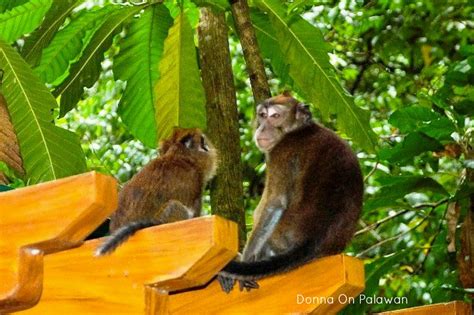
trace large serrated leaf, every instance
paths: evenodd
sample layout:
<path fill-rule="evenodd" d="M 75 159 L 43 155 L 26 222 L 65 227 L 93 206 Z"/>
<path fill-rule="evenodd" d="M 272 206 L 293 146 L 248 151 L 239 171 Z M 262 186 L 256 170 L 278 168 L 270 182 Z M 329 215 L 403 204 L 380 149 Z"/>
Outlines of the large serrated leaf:
<path fill-rule="evenodd" d="M 173 22 L 168 10 L 164 5 L 158 4 L 146 9 L 142 15 L 131 23 L 127 31 L 127 36 L 120 41 L 120 51 L 114 62 L 114 73 L 116 78 L 128 83 L 120 101 L 118 111 L 123 121 L 130 130 L 132 134 L 146 145 L 152 147 L 156 147 L 157 139 L 154 104 L 155 104 L 154 87 L 159 77 L 159 61 L 163 53 L 164 41 Z"/>
<path fill-rule="evenodd" d="M 28 37 L 26 39 L 21 52 L 24 59 L 33 67 L 37 65 L 41 56 L 43 48 L 49 44 L 56 32 L 63 23 L 66 18 L 71 12 L 80 0 L 54 0 L 51 8 L 46 15 L 44 21 L 39 28 Z"/>
<path fill-rule="evenodd" d="M 51 5 L 51 0 L 32 0 L 14 8 L 1 14 L 0 15 L 0 38 L 8 43 L 11 43 L 18 39 L 23 35 L 31 32 L 38 27 Z"/>
<path fill-rule="evenodd" d="M 20 145 L 20 149 L 27 177 L 32 184 L 72 175 L 85 171 L 86 167 L 84 156 L 78 139 L 74 133 L 58 127 L 53 124 L 53 110 L 57 105 L 55 100 L 48 90 L 27 64 L 14 49 L 0 39 L 0 68 L 5 71 L 3 90 L 13 125 Z"/>
<path fill-rule="evenodd" d="M 251 9 L 251 18 L 256 35 L 260 50 L 264 57 L 270 61 L 272 68 L 274 72 L 284 84 L 293 85 L 292 80 L 289 74 L 289 66 L 286 61 L 285 58 L 280 49 L 276 48 L 280 46 L 278 42 L 268 16 L 261 12 L 255 9 Z"/>
<path fill-rule="evenodd" d="M 164 48 L 164 53 L 159 65 L 160 78 L 156 86 L 156 104 L 155 108 L 158 139 L 166 138 L 171 133 L 173 126 L 188 127 L 196 127 L 204 129 L 206 125 L 205 106 L 205 98 L 198 67 L 192 29 L 187 19 L 186 15 L 181 13 L 176 18 L 165 41 Z"/>
<path fill-rule="evenodd" d="M 104 58 L 104 53 L 111 45 L 114 35 L 120 31 L 123 23 L 144 8 L 136 5 L 136 7 L 127 7 L 110 14 L 100 28 L 96 31 L 88 44 L 79 60 L 71 66 L 68 77 L 62 83 L 54 92 L 55 97 L 61 95 L 60 108 L 60 115 L 63 116 L 75 106 L 80 99 L 83 93 L 85 87 L 90 87 L 98 80 L 101 70 L 101 62 Z"/>
<path fill-rule="evenodd" d="M 104 17 L 112 11 L 108 7 L 103 8 L 95 11 L 83 11 L 64 28 L 55 35 L 49 46 L 44 49 L 39 65 L 34 70 L 44 82 L 52 84 L 67 71 L 71 63 L 79 57 L 86 43 L 85 39 L 88 32 L 104 22 Z"/>
<path fill-rule="evenodd" d="M 356 106 L 352 99 L 339 83 L 333 73 L 333 69 L 329 62 L 328 52 L 329 50 L 319 30 L 301 17 L 297 15 L 287 16 L 287 10 L 281 2 L 276 0 L 258 0 L 257 4 L 268 14 L 279 45 L 273 49 L 280 48 L 288 65 L 290 74 L 298 88 L 308 100 L 317 105 L 327 120 L 332 112 L 338 116 L 337 124 L 339 129 L 347 135 L 362 148 L 369 152 L 374 152 L 375 142 L 375 136 L 369 124 L 370 113 Z"/>

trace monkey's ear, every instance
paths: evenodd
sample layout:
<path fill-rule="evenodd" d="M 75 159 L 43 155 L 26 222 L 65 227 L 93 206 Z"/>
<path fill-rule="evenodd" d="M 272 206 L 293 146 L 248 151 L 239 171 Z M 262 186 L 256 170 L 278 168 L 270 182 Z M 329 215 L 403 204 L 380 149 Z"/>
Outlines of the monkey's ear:
<path fill-rule="evenodd" d="M 284 90 L 282 94 L 283 95 L 287 97 L 292 97 L 291 92 L 288 90 Z"/>
<path fill-rule="evenodd" d="M 311 121 L 312 115 L 309 109 L 309 105 L 302 103 L 298 103 L 296 107 L 296 120 L 300 121 L 304 123 Z"/>
<path fill-rule="evenodd" d="M 163 141 L 160 143 L 159 150 L 159 154 L 162 155 L 166 153 L 170 147 L 169 141 Z"/>
<path fill-rule="evenodd" d="M 194 147 L 194 142 L 193 135 L 191 135 L 189 134 L 182 138 L 180 142 L 187 148 L 190 149 Z"/>

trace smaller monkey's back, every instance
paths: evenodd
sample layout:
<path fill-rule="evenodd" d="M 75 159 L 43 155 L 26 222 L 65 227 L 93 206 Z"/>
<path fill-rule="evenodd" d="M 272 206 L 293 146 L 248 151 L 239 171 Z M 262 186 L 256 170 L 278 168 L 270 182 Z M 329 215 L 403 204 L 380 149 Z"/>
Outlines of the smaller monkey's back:
<path fill-rule="evenodd" d="M 187 207 L 195 209 L 196 205 L 200 208 L 200 201 L 202 190 L 203 175 L 198 172 L 193 160 L 184 156 L 171 156 L 164 155 L 153 160 L 139 172 L 124 186 L 119 195 L 119 207 L 111 218 L 110 230 L 113 231 L 125 224 L 136 220 L 157 219 L 164 205 L 171 200 L 177 200 Z"/>

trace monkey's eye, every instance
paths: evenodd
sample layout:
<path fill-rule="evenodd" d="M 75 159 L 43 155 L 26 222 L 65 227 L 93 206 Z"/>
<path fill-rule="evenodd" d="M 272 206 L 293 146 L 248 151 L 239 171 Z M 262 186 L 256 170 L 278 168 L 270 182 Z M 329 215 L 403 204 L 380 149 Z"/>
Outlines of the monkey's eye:
<path fill-rule="evenodd" d="M 204 137 L 201 137 L 201 146 L 204 151 L 208 152 L 209 150 L 209 148 L 205 141 Z"/>
<path fill-rule="evenodd" d="M 262 118 L 267 118 L 267 114 L 265 112 L 261 112 L 260 114 L 259 112 L 259 117 Z"/>
<path fill-rule="evenodd" d="M 276 119 L 280 117 L 281 115 L 277 113 L 275 113 L 271 115 L 272 118 L 276 118 Z"/>

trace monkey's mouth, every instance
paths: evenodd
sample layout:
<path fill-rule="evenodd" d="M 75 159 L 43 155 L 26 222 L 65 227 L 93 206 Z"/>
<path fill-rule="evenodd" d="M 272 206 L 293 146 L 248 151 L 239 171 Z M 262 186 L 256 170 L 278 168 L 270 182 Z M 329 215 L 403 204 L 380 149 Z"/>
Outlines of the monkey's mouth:
<path fill-rule="evenodd" d="M 270 139 L 266 138 L 257 138 L 257 143 L 259 147 L 263 148 L 267 148 L 271 146 L 272 142 Z"/>

